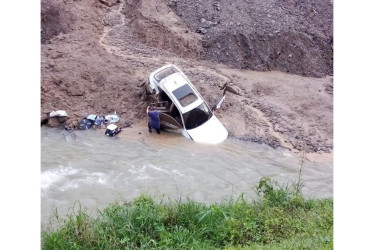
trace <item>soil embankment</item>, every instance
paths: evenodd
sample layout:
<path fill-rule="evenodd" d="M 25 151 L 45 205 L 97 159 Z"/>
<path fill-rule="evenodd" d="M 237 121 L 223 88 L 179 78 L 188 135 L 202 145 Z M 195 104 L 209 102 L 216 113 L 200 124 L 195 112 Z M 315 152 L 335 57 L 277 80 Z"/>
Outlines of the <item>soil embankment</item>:
<path fill-rule="evenodd" d="M 323 0 L 304 1 L 284 0 L 232 0 L 228 1 L 208 0 L 204 1 L 174 0 L 171 7 L 188 26 L 191 30 L 202 34 L 202 40 L 204 49 L 203 58 L 212 61 L 229 65 L 241 69 L 249 69 L 263 71 L 276 70 L 305 76 L 322 77 L 333 74 L 333 3 Z"/>
<path fill-rule="evenodd" d="M 220 87 L 227 82 L 240 94 L 227 94 L 226 101 L 216 113 L 229 131 L 230 136 L 246 140 L 265 143 L 274 147 L 284 147 L 295 151 L 318 152 L 331 152 L 333 148 L 333 95 L 332 60 L 332 3 L 317 0 L 306 3 L 297 1 L 221 1 L 113 0 L 49 1 L 41 0 L 41 117 L 42 123 L 52 126 L 77 126 L 80 120 L 89 114 L 107 114 L 116 111 L 122 120 L 133 123 L 132 132 L 146 134 L 146 103 L 142 85 L 151 72 L 164 64 L 173 63 L 181 68 L 211 105 L 221 93 Z M 63 124 L 47 116 L 52 110 L 66 110 L 69 116 L 68 120 Z M 253 71 L 244 69 L 260 70 L 265 72 Z"/>

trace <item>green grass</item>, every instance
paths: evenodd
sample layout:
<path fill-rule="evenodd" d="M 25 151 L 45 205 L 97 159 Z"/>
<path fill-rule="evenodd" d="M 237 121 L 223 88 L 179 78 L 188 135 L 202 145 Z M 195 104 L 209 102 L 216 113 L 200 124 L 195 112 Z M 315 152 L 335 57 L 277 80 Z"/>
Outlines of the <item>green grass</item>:
<path fill-rule="evenodd" d="M 72 213 L 66 218 L 60 218 L 56 215 L 61 224 L 56 230 L 42 229 L 42 249 L 209 249 L 333 249 L 333 199 L 306 199 L 299 193 L 300 185 L 282 186 L 264 177 L 256 188 L 259 198 L 255 201 L 248 202 L 243 195 L 236 199 L 232 199 L 218 204 L 207 205 L 190 200 L 165 203 L 156 203 L 151 197 L 143 195 L 130 202 L 122 203 L 113 203 L 103 210 L 94 218 L 81 209 Z"/>

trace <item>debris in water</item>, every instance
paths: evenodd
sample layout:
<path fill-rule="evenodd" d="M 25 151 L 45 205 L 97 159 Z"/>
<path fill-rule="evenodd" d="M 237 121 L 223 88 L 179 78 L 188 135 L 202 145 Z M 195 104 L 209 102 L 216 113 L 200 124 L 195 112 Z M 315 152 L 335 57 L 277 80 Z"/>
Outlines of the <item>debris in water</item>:
<path fill-rule="evenodd" d="M 95 122 L 89 119 L 83 118 L 79 125 L 79 126 L 82 130 L 86 130 L 91 128 L 93 125 L 94 123 Z"/>
<path fill-rule="evenodd" d="M 105 135 L 112 137 L 121 132 L 121 128 L 118 128 L 118 126 L 114 124 L 109 124 L 107 127 L 106 132 L 105 130 Z"/>

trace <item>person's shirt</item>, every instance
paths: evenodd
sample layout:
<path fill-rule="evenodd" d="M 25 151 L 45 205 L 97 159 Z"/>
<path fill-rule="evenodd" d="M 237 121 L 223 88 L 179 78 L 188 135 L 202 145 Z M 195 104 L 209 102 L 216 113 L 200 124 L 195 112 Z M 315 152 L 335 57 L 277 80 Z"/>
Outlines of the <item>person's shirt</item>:
<path fill-rule="evenodd" d="M 158 129 L 159 128 L 160 128 L 159 111 L 155 110 L 156 111 L 150 111 L 148 112 L 148 116 L 149 116 L 151 120 L 150 123 L 151 126 Z"/>

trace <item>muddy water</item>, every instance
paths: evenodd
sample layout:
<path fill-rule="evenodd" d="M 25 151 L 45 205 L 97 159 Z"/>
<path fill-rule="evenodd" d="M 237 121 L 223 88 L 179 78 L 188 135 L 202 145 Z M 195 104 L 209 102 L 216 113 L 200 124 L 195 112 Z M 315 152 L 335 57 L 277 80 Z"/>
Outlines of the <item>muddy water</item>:
<path fill-rule="evenodd" d="M 275 179 L 282 183 L 297 180 L 300 167 L 300 161 L 299 157 L 285 150 L 275 150 L 264 145 L 250 143 L 229 139 L 221 144 L 213 146 L 199 145 L 177 134 L 167 133 L 160 135 L 153 134 L 141 137 L 135 135 L 128 138 L 119 137 L 111 138 L 104 136 L 104 130 L 75 131 L 76 136 L 68 135 L 64 131 L 48 128 L 41 128 L 41 201 L 42 223 L 47 224 L 57 208 L 59 216 L 71 212 L 73 207 L 77 208 L 77 200 L 82 207 L 93 212 L 104 207 L 114 201 L 131 200 L 143 193 L 147 193 L 157 198 L 163 199 L 167 198 L 176 199 L 189 197 L 195 200 L 210 203 L 222 201 L 226 198 L 244 193 L 249 197 L 255 196 L 252 189 L 264 175 Z M 303 193 L 310 197 L 333 197 L 333 171 L 332 162 L 319 162 L 305 161 L 302 170 L 302 177 L 304 181 Z"/>

